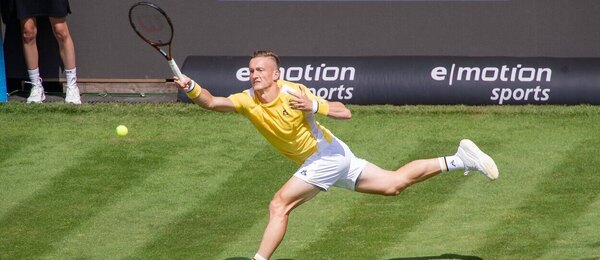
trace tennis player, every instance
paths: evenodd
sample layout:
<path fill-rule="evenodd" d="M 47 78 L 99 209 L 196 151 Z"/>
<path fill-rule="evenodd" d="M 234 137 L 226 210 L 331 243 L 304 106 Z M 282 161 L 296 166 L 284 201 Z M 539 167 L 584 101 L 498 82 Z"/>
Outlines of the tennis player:
<path fill-rule="evenodd" d="M 364 193 L 379 194 L 388 196 L 397 195 L 411 185 L 425 180 L 443 172 L 456 170 L 479 171 L 491 180 L 497 179 L 499 173 L 494 160 L 482 151 L 470 140 L 461 140 L 456 154 L 437 158 L 415 160 L 394 171 L 385 170 L 365 160 L 355 156 L 345 143 L 316 121 L 317 114 L 336 119 L 351 119 L 351 112 L 341 102 L 330 102 L 312 94 L 304 85 L 286 81 L 280 79 L 279 57 L 271 51 L 256 51 L 250 59 L 249 64 L 251 88 L 227 97 L 216 97 L 186 76 L 181 80 L 175 77 L 178 87 L 187 92 L 187 96 L 195 103 L 206 109 L 222 112 L 235 112 L 246 116 L 260 133 L 280 152 L 299 166 L 298 170 L 292 176 L 275 194 L 269 205 L 269 221 L 264 232 L 260 246 L 254 258 L 258 260 L 269 259 L 281 242 L 286 231 L 289 215 L 294 208 L 309 200 L 322 191 L 326 191 L 335 186 Z"/>

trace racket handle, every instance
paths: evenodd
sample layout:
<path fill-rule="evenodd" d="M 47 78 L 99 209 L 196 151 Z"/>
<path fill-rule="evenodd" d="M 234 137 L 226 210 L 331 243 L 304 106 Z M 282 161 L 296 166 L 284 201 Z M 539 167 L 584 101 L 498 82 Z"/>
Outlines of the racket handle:
<path fill-rule="evenodd" d="M 174 59 L 170 59 L 168 62 L 171 69 L 174 75 L 178 77 L 180 79 L 178 80 L 183 80 L 183 75 L 180 70 Z"/>

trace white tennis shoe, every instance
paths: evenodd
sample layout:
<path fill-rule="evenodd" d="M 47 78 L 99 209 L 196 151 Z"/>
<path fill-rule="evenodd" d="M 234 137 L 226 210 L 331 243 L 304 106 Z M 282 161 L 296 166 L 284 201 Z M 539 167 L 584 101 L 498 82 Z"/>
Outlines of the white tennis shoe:
<path fill-rule="evenodd" d="M 493 180 L 498 179 L 499 172 L 497 167 L 493 159 L 488 155 L 483 152 L 470 140 L 466 139 L 460 141 L 459 147 L 456 154 L 463 162 L 465 166 L 465 175 L 472 171 L 478 171 L 485 175 L 488 179 Z"/>
<path fill-rule="evenodd" d="M 29 97 L 28 97 L 26 102 L 29 103 L 41 103 L 46 99 L 43 86 L 42 87 L 41 79 L 36 83 L 32 83 L 33 86 L 32 86 Z"/>
<path fill-rule="evenodd" d="M 75 84 L 67 86 L 66 91 L 65 103 L 77 104 L 81 104 L 81 100 L 78 86 L 76 85 L 78 84 Z"/>

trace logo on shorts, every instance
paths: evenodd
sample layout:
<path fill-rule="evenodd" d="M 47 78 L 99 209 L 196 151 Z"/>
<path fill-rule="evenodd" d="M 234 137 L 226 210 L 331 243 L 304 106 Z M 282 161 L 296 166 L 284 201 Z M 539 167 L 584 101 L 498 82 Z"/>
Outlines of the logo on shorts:
<path fill-rule="evenodd" d="M 289 113 L 286 111 L 285 107 L 282 113 L 284 116 L 289 116 Z"/>
<path fill-rule="evenodd" d="M 300 174 L 304 175 L 305 177 L 307 174 L 307 170 L 305 169 L 304 168 L 301 172 L 300 170 Z"/>

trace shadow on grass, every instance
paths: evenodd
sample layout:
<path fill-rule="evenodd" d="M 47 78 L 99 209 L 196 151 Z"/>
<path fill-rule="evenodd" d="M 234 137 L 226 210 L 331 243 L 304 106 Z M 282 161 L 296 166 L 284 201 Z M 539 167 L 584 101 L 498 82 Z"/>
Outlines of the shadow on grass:
<path fill-rule="evenodd" d="M 232 257 L 228 258 L 223 259 L 225 260 L 252 260 L 252 258 L 244 257 Z M 288 258 L 279 258 L 276 260 L 292 260 L 294 259 Z"/>
<path fill-rule="evenodd" d="M 225 260 L 252 260 L 252 258 L 244 257 L 232 257 L 228 258 L 223 259 Z M 292 260 L 294 259 L 284 258 L 279 258 L 276 260 Z"/>
<path fill-rule="evenodd" d="M 387 259 L 390 260 L 419 260 L 448 259 L 469 260 L 483 260 L 483 258 L 477 256 L 473 256 L 454 254 L 453 254 L 448 253 L 437 256 L 431 256 L 411 257 L 406 257 Z"/>
<path fill-rule="evenodd" d="M 448 253 L 437 256 L 430 256 L 412 257 L 408 257 L 392 258 L 387 260 L 428 260 L 440 259 L 467 260 L 483 260 L 483 258 L 477 256 L 473 256 L 454 254 L 453 254 Z M 244 257 L 230 257 L 223 260 L 252 260 L 252 258 Z M 276 259 L 279 260 L 291 260 L 293 259 L 289 259 L 285 258 L 287 259 Z"/>

